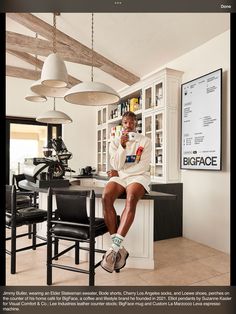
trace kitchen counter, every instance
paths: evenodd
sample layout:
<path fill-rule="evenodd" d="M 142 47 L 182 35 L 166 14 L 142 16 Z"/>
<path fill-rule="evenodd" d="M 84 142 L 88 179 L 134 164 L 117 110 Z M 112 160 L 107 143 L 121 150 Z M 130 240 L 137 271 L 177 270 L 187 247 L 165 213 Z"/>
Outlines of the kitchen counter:
<path fill-rule="evenodd" d="M 174 200 L 177 196 L 173 194 L 158 192 L 152 191 L 148 194 L 147 192 L 143 197 L 142 200 Z M 58 190 L 62 189 L 77 190 L 94 190 L 96 198 L 101 198 L 104 188 L 102 187 L 90 186 L 92 187 L 87 186 L 77 185 L 72 185 L 68 187 L 64 187 L 52 188 Z M 33 184 L 33 183 L 26 180 L 23 180 L 19 182 L 19 186 L 24 189 L 38 192 L 47 193 L 48 188 L 40 188 Z M 125 199 L 126 195 L 124 194 L 119 197 L 119 199 Z"/>

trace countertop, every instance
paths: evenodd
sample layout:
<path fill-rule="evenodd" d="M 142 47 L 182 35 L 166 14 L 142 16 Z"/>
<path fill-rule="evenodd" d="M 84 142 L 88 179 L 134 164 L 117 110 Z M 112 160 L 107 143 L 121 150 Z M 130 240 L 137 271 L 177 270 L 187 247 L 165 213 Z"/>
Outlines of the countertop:
<path fill-rule="evenodd" d="M 147 192 L 142 198 L 142 199 L 147 200 L 175 200 L 177 195 L 165 193 L 153 191 L 152 191 L 148 194 Z M 52 189 L 61 190 L 68 190 L 66 189 L 73 190 L 94 190 L 96 198 L 101 198 L 103 193 L 104 188 L 103 187 L 99 187 L 91 186 L 93 187 L 86 186 L 72 185 L 68 187 L 54 188 Z M 33 183 L 26 180 L 23 180 L 19 182 L 19 186 L 24 189 L 38 192 L 47 193 L 48 189 L 49 188 L 40 188 L 38 187 Z M 125 199 L 126 195 L 124 194 L 119 197 L 119 199 Z"/>

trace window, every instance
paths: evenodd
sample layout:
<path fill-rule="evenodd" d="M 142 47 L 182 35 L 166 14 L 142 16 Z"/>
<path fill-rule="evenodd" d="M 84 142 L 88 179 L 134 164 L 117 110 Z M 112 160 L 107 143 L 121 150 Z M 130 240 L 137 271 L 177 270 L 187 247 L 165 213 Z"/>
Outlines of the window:
<path fill-rule="evenodd" d="M 47 146 L 48 140 L 52 138 L 55 138 L 61 135 L 61 125 L 50 125 L 39 123 L 32 119 L 17 118 L 13 117 L 14 118 L 7 118 L 6 123 L 6 183 L 11 182 L 12 175 L 22 173 L 23 169 L 24 159 L 34 157 L 44 157 L 43 152 L 43 147 Z"/>

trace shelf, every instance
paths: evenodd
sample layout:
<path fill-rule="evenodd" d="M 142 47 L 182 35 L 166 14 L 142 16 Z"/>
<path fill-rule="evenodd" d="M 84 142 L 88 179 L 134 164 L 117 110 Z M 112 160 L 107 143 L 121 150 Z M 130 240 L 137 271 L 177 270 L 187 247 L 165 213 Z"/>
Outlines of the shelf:
<path fill-rule="evenodd" d="M 119 116 L 113 119 L 109 119 L 107 123 L 109 124 L 113 124 L 122 120 L 122 116 Z M 139 110 L 134 111 L 135 114 L 137 115 L 142 113 L 142 110 L 141 109 Z"/>

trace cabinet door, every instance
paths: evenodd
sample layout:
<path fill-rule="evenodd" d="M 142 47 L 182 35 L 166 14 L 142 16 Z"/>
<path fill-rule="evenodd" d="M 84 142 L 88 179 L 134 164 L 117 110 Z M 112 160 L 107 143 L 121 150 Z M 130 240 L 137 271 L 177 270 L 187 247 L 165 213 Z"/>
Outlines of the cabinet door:
<path fill-rule="evenodd" d="M 107 171 L 107 106 L 102 106 L 104 107 L 100 107 L 97 111 L 97 127 L 98 125 L 97 134 L 97 169 L 98 173 Z"/>
<path fill-rule="evenodd" d="M 98 126 L 106 123 L 107 121 L 107 108 L 106 106 L 104 107 L 99 107 L 99 109 L 97 111 L 97 124 Z"/>
<path fill-rule="evenodd" d="M 102 171 L 102 130 L 100 129 L 98 130 L 97 131 L 97 170 L 98 172 Z"/>
<path fill-rule="evenodd" d="M 153 84 L 153 89 L 154 95 L 153 93 L 154 101 L 154 107 L 157 108 L 163 107 L 164 105 L 165 100 L 164 99 L 164 80 L 159 80 Z"/>
<path fill-rule="evenodd" d="M 151 166 L 151 174 L 152 178 L 156 178 L 160 181 L 164 180 L 163 179 L 164 173 L 163 160 L 164 162 L 163 137 L 163 121 L 164 123 L 163 116 L 163 112 L 161 111 L 155 111 L 153 112 L 145 115 L 143 119 L 144 123 L 144 130 L 143 134 L 147 137 L 150 138 L 153 144 L 151 163 L 150 168 Z"/>
<path fill-rule="evenodd" d="M 162 78 L 151 85 L 144 88 L 143 91 L 143 109 L 145 110 L 159 108 L 164 106 L 164 81 Z"/>
<path fill-rule="evenodd" d="M 147 114 L 143 116 L 143 135 L 144 135 L 150 139 L 152 143 L 154 142 L 153 133 L 153 115 L 151 114 Z M 152 176 L 154 175 L 154 171 L 153 173 L 154 168 L 153 163 L 154 165 L 153 150 L 152 148 L 152 155 L 150 167 L 151 175 Z"/>
<path fill-rule="evenodd" d="M 105 172 L 107 171 L 107 130 L 108 129 L 104 128 L 102 130 L 102 170 L 100 171 Z"/>
<path fill-rule="evenodd" d="M 153 108 L 153 90 L 152 86 L 153 85 L 149 86 L 143 89 L 143 109 L 145 110 Z"/>
<path fill-rule="evenodd" d="M 164 172 L 164 150 L 163 148 L 164 144 L 163 142 L 164 138 L 163 129 L 164 131 L 163 125 L 164 121 L 163 116 L 163 112 L 157 112 L 153 115 L 154 141 L 155 145 L 154 160 L 154 176 L 159 178 L 163 178 Z"/>

